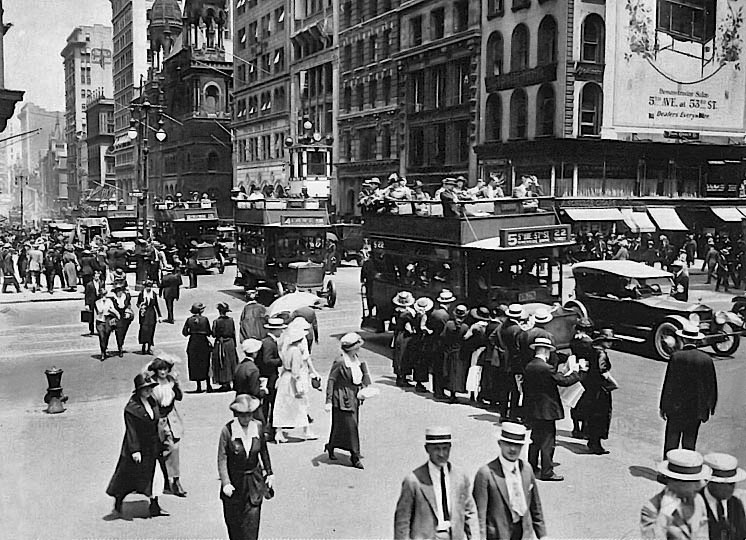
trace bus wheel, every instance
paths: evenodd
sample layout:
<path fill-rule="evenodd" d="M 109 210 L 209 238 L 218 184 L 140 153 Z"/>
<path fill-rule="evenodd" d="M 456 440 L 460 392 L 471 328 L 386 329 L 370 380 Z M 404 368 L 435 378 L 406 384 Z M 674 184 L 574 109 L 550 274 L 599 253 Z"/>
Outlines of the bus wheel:
<path fill-rule="evenodd" d="M 335 306 L 337 298 L 337 294 L 335 285 L 333 281 L 329 280 L 326 287 L 326 295 L 327 305 L 329 308 L 333 308 Z"/>

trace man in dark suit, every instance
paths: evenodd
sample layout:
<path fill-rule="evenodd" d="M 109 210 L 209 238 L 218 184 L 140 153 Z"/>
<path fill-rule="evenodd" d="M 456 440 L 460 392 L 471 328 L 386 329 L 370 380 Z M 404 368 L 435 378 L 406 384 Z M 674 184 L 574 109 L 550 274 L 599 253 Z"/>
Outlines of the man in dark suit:
<path fill-rule="evenodd" d="M 671 268 L 673 273 L 671 295 L 674 299 L 686 302 L 688 301 L 689 285 L 689 277 L 688 273 L 684 271 L 684 263 L 680 259 L 676 259 L 671 264 Z"/>
<path fill-rule="evenodd" d="M 282 365 L 282 361 L 279 356 L 278 343 L 279 338 L 282 332 L 287 326 L 282 319 L 276 318 L 270 318 L 264 326 L 267 331 L 267 335 L 262 341 L 262 346 L 256 361 L 257 366 L 259 370 L 261 378 L 267 379 L 266 387 L 268 392 L 263 401 L 262 406 L 262 410 L 266 423 L 267 436 L 268 440 L 274 440 L 275 436 L 275 431 L 272 425 L 272 413 L 276 396 L 276 385 L 278 378 L 278 368 Z"/>
<path fill-rule="evenodd" d="M 541 455 L 541 472 L 539 479 L 549 481 L 563 481 L 563 477 L 556 474 L 553 469 L 553 456 L 556 443 L 556 420 L 564 419 L 564 410 L 558 391 L 558 386 L 571 386 L 580 380 L 577 365 L 569 375 L 561 375 L 549 362 L 550 354 L 555 348 L 551 340 L 539 335 L 531 345 L 535 357 L 526 365 L 523 385 L 524 399 L 524 415 L 532 430 L 528 459 L 534 469 L 538 469 L 539 455 Z"/>
<path fill-rule="evenodd" d="M 666 421 L 664 448 L 664 458 L 668 451 L 680 447 L 695 450 L 698 433 L 701 423 L 706 422 L 715 411 L 718 396 L 716 372 L 712 358 L 705 352 L 696 348 L 696 343 L 705 337 L 695 325 L 688 325 L 676 332 L 683 342 L 682 349 L 674 352 L 667 366 L 660 401 L 660 417 Z"/>
<path fill-rule="evenodd" d="M 255 360 L 261 349 L 263 343 L 259 340 L 250 338 L 241 342 L 241 348 L 246 356 L 236 367 L 234 374 L 233 387 L 237 396 L 241 394 L 247 394 L 261 400 L 266 396 L 267 390 L 261 385 L 259 368 L 256 365 Z M 255 418 L 265 422 L 261 408 L 254 413 Z"/>
<path fill-rule="evenodd" d="M 167 309 L 167 317 L 164 322 L 174 324 L 174 301 L 179 300 L 180 295 L 181 275 L 179 272 L 175 271 L 173 266 L 168 265 L 164 267 L 165 275 L 162 277 L 159 291 L 159 295 L 164 299 Z"/>
<path fill-rule="evenodd" d="M 428 462 L 409 473 L 403 482 L 394 517 L 394 536 L 395 540 L 416 539 L 454 540 L 479 538 L 479 522 L 475 503 L 471 493 L 468 476 L 453 468 L 449 461 L 452 437 L 449 427 L 435 427 L 426 429 L 425 448 L 429 456 Z"/>
<path fill-rule="evenodd" d="M 746 540 L 746 513 L 744 509 L 744 491 L 735 489 L 736 483 L 746 479 L 746 471 L 738 467 L 737 458 L 728 454 L 718 453 L 712 453 L 704 456 L 704 461 L 712 470 L 712 475 L 706 487 L 702 492 L 707 509 L 709 536 L 710 540 Z"/>
<path fill-rule="evenodd" d="M 94 270 L 93 276 L 92 280 L 87 283 L 84 289 L 84 302 L 90 313 L 90 317 L 88 323 L 90 336 L 95 335 L 95 304 L 100 295 L 105 289 L 104 278 L 103 280 L 101 270 Z"/>
<path fill-rule="evenodd" d="M 506 321 L 500 329 L 500 341 L 504 348 L 504 362 L 501 363 L 500 370 L 501 375 L 498 379 L 498 392 L 499 412 L 502 419 L 511 418 L 517 418 L 519 414 L 518 406 L 520 397 L 520 392 L 517 385 L 516 376 L 523 376 L 524 367 L 519 346 L 524 332 L 521 324 L 525 323 L 527 316 L 524 309 L 518 304 L 511 304 L 506 312 Z"/>
<path fill-rule="evenodd" d="M 431 311 L 427 320 L 427 327 L 431 329 L 432 333 L 427 336 L 429 353 L 432 361 L 433 384 L 432 386 L 435 399 L 445 399 L 444 389 L 446 388 L 447 382 L 445 371 L 445 358 L 443 348 L 443 339 L 442 337 L 446 324 L 450 318 L 450 309 L 456 298 L 451 291 L 447 289 L 443 289 L 437 298 L 438 307 Z"/>
<path fill-rule="evenodd" d="M 459 217 L 463 216 L 463 208 L 458 203 L 458 198 L 454 190 L 457 183 L 456 179 L 452 178 L 447 178 L 443 181 L 444 191 L 440 193 L 440 199 L 442 206 L 443 217 Z"/>
<path fill-rule="evenodd" d="M 540 498 L 533 471 L 519 457 L 524 446 L 528 441 L 526 426 L 506 421 L 502 423 L 499 440 L 500 456 L 478 470 L 474 483 L 473 494 L 477 508 L 480 527 L 480 538 L 488 540 L 520 540 L 529 536 L 532 530 L 539 540 L 546 537 L 546 532 Z"/>

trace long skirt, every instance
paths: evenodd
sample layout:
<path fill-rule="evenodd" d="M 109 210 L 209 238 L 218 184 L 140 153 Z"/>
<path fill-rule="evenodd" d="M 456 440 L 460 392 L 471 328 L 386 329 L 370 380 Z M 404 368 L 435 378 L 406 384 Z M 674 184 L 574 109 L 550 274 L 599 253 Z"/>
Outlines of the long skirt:
<path fill-rule="evenodd" d="M 212 374 L 213 382 L 217 384 L 224 385 L 231 383 L 233 380 L 233 375 L 238 362 L 236 347 L 235 338 L 225 337 L 223 338 L 217 338 L 212 352 Z"/>
<path fill-rule="evenodd" d="M 74 262 L 69 261 L 64 264 L 63 271 L 68 288 L 77 288 L 78 283 L 78 279 L 76 266 Z"/>
<path fill-rule="evenodd" d="M 466 379 L 468 374 L 468 370 L 470 366 L 470 358 L 462 358 L 461 349 L 451 349 L 446 352 L 445 362 L 446 364 L 446 371 L 448 375 L 448 388 L 452 393 L 457 392 L 462 393 L 466 393 Z"/>
<path fill-rule="evenodd" d="M 138 335 L 138 343 L 145 345 L 154 345 L 154 336 L 157 322 L 153 324 L 140 324 Z"/>
<path fill-rule="evenodd" d="M 191 381 L 198 381 L 207 380 L 209 375 L 211 348 L 207 336 L 200 334 L 194 334 L 190 336 L 187 348 L 188 364 L 189 377 Z"/>
<path fill-rule="evenodd" d="M 332 449 L 340 449 L 348 451 L 353 455 L 360 455 L 359 428 L 359 409 L 352 411 L 344 411 L 337 408 L 332 408 L 332 422 L 328 446 Z"/>
<path fill-rule="evenodd" d="M 156 446 L 146 445 L 141 448 L 141 463 L 135 463 L 130 455 L 120 455 L 115 471 L 105 492 L 112 497 L 124 498 L 129 493 L 138 493 L 150 497 L 152 496 L 152 488 L 153 480 L 157 458 Z"/>
<path fill-rule="evenodd" d="M 123 347 L 128 329 L 131 323 L 132 319 L 121 318 L 117 320 L 115 331 L 115 336 L 117 344 L 119 350 L 121 350 Z"/>
<path fill-rule="evenodd" d="M 241 496 L 236 489 L 232 497 L 229 498 L 222 496 L 224 518 L 230 540 L 257 540 L 260 523 L 261 509 L 261 503 L 255 506 L 250 503 L 248 496 Z"/>
<path fill-rule="evenodd" d="M 296 384 L 290 371 L 284 370 L 278 379 L 277 385 L 277 389 L 272 416 L 272 426 L 276 428 L 304 428 L 308 426 L 308 405 L 307 392 L 300 397 L 296 397 Z M 310 380 L 303 383 L 305 388 L 310 388 Z M 308 373 L 304 373 L 301 377 L 308 377 Z"/>
<path fill-rule="evenodd" d="M 412 368 L 410 355 L 412 354 L 409 347 L 412 337 L 407 335 L 403 332 L 400 332 L 396 337 L 394 347 L 393 369 L 397 377 L 405 377 L 410 373 Z"/>
<path fill-rule="evenodd" d="M 413 368 L 413 380 L 418 383 L 429 382 L 429 377 L 430 365 L 429 340 L 425 336 L 417 334 L 413 337 L 409 343 L 408 347 L 409 355 L 411 359 Z"/>
<path fill-rule="evenodd" d="M 172 413 L 167 417 L 160 419 L 159 429 L 159 433 L 161 440 L 161 453 L 158 459 L 166 469 L 166 473 L 169 479 L 180 476 L 180 456 L 179 447 L 180 439 L 174 436 L 169 420 Z"/>
<path fill-rule="evenodd" d="M 611 393 L 599 388 L 593 391 L 585 391 L 576 406 L 576 413 L 578 418 L 584 421 L 583 430 L 590 440 L 603 439 L 607 439 L 608 437 L 612 413 L 612 398 Z"/>

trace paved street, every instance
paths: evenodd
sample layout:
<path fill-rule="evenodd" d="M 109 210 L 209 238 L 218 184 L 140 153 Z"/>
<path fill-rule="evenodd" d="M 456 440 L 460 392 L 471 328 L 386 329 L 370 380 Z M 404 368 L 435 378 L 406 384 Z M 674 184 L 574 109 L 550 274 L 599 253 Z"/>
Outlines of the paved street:
<path fill-rule="evenodd" d="M 0 502 L 1 538 L 225 538 L 216 467 L 216 449 L 220 427 L 232 417 L 227 408 L 233 394 L 187 394 L 180 408 L 187 429 L 182 446 L 182 483 L 189 494 L 186 500 L 164 495 L 162 505 L 172 516 L 147 520 L 147 499 L 132 495 L 125 501 L 126 520 L 110 515 L 112 501 L 104 492 L 118 457 L 123 431 L 122 411 L 132 388 L 132 376 L 151 359 L 137 354 L 137 326 L 130 329 L 124 358 L 97 359 L 97 339 L 80 335 L 88 329 L 78 321 L 82 300 L 11 303 L 0 303 L 0 467 Z M 368 336 L 364 356 L 382 395 L 366 402 L 361 412 L 361 441 L 365 471 L 353 469 L 342 452 L 338 462 L 329 462 L 322 450 L 329 426 L 321 391 L 312 395 L 312 413 L 320 440 L 270 446 L 278 495 L 263 505 L 261 537 L 274 538 L 386 538 L 392 535 L 394 507 L 403 475 L 427 459 L 422 444 L 426 424 L 449 424 L 455 432 L 452 461 L 472 473 L 496 455 L 495 414 L 465 401 L 453 406 L 394 386 L 388 347 L 389 335 Z M 587 455 L 585 445 L 569 437 L 569 424 L 562 421 L 556 460 L 565 483 L 539 483 L 551 538 L 635 538 L 640 504 L 659 489 L 653 468 L 661 456 L 663 425 L 656 410 L 665 364 L 648 358 L 614 350 L 611 357 L 621 389 L 614 393 L 614 412 L 608 456 Z M 716 361 L 721 397 L 715 417 L 701 429 L 699 450 L 732 452 L 746 463 L 746 423 L 743 419 L 746 345 L 734 357 Z M 186 341 L 181 335 L 181 326 L 193 301 L 203 301 L 210 320 L 216 316 L 215 303 L 227 300 L 237 321 L 243 304 L 230 266 L 224 275 L 201 276 L 198 290 L 186 290 L 177 306 L 177 324 L 158 326 L 155 349 L 185 358 Z M 340 334 L 359 328 L 358 268 L 345 266 L 334 278 L 340 292 L 338 306 L 320 311 L 321 346 L 313 352 L 318 371 L 327 374 Z M 45 370 L 53 365 L 65 370 L 62 383 L 69 400 L 66 413 L 52 416 L 44 414 Z M 706 290 L 701 276 L 695 276 L 691 295 L 716 308 L 728 307 L 731 296 Z M 193 390 L 183 362 L 176 369 L 187 390 Z"/>

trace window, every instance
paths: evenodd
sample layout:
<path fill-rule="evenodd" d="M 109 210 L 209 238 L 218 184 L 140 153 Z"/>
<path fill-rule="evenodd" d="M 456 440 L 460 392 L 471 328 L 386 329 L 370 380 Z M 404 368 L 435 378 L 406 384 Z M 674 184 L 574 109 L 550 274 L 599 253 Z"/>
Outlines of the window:
<path fill-rule="evenodd" d="M 364 106 L 364 86 L 361 82 L 357 86 L 357 106 L 359 110 L 363 110 Z"/>
<path fill-rule="evenodd" d="M 356 44 L 356 54 L 355 63 L 356 67 L 363 66 L 365 65 L 365 45 L 363 40 L 359 40 Z"/>
<path fill-rule="evenodd" d="M 540 88 L 537 94 L 537 123 L 536 121 L 537 136 L 550 136 L 554 135 L 555 108 L 555 93 L 552 84 L 543 84 Z"/>
<path fill-rule="evenodd" d="M 376 43 L 377 39 L 375 35 L 372 35 L 368 41 L 368 53 L 367 57 L 369 62 L 373 62 L 376 61 Z"/>
<path fill-rule="evenodd" d="M 390 54 L 390 49 L 391 31 L 386 29 L 383 34 L 380 58 L 385 59 L 389 58 Z"/>
<path fill-rule="evenodd" d="M 280 48 L 275 51 L 274 60 L 274 64 L 275 70 L 274 68 L 275 73 L 279 73 L 285 70 L 285 57 L 284 48 Z"/>
<path fill-rule="evenodd" d="M 525 139 L 527 136 L 527 96 L 524 89 L 518 88 L 513 91 L 510 103 L 510 139 Z"/>
<path fill-rule="evenodd" d="M 431 77 L 428 89 L 429 98 L 427 102 L 428 107 L 439 108 L 446 106 L 446 66 L 444 65 L 433 68 L 430 74 Z"/>
<path fill-rule="evenodd" d="M 352 108 L 352 89 L 350 86 L 346 86 L 344 89 L 343 107 L 346 112 L 350 112 Z"/>
<path fill-rule="evenodd" d="M 425 84 L 424 71 L 419 71 L 411 74 L 411 94 L 413 98 L 412 104 L 414 108 L 414 112 L 420 112 L 421 108 L 424 103 L 424 90 Z"/>
<path fill-rule="evenodd" d="M 352 157 L 352 141 L 351 132 L 348 130 L 343 133 L 343 157 L 349 161 Z"/>
<path fill-rule="evenodd" d="M 503 74 L 503 65 L 504 45 L 501 33 L 496 31 L 491 34 L 488 40 L 487 49 L 487 75 L 499 75 Z"/>
<path fill-rule="evenodd" d="M 377 99 L 378 98 L 377 93 L 377 80 L 371 80 L 369 84 L 369 99 L 371 108 L 375 108 Z"/>
<path fill-rule="evenodd" d="M 441 7 L 432 11 L 430 15 L 430 20 L 431 40 L 439 39 L 444 37 L 445 25 L 445 13 L 444 8 Z"/>
<path fill-rule="evenodd" d="M 465 104 L 468 102 L 470 94 L 470 74 L 471 70 L 470 65 L 470 58 L 467 57 L 455 62 L 455 82 L 457 85 L 455 98 L 456 104 L 461 105 Z"/>
<path fill-rule="evenodd" d="M 488 6 L 487 15 L 490 16 L 502 15 L 504 12 L 504 0 L 488 0 Z"/>
<path fill-rule="evenodd" d="M 410 19 L 410 28 L 411 42 L 412 46 L 417 46 L 422 44 L 422 16 L 415 16 Z"/>
<path fill-rule="evenodd" d="M 586 83 L 583 88 L 581 94 L 580 127 L 579 126 L 580 136 L 588 136 L 592 137 L 600 135 L 602 119 L 603 93 L 599 85 L 592 83 Z"/>
<path fill-rule="evenodd" d="M 275 11 L 276 31 L 280 31 L 284 29 L 285 22 L 285 10 L 284 6 L 276 9 Z"/>
<path fill-rule="evenodd" d="M 548 15 L 544 18 L 540 24 L 538 31 L 537 57 L 538 65 L 545 65 L 557 62 L 557 24 L 554 18 Z"/>
<path fill-rule="evenodd" d="M 344 28 L 352 26 L 352 2 L 346 2 L 341 6 L 342 10 L 342 24 Z"/>
<path fill-rule="evenodd" d="M 271 34 L 270 23 L 271 18 L 269 13 L 261 18 L 261 39 L 265 39 L 269 38 Z"/>
<path fill-rule="evenodd" d="M 446 134 L 447 126 L 444 122 L 431 127 L 432 145 L 432 154 L 429 158 L 429 163 L 442 165 L 445 161 L 447 148 L 446 139 Z"/>
<path fill-rule="evenodd" d="M 485 134 L 486 140 L 491 141 L 501 140 L 502 108 L 502 103 L 499 94 L 495 93 L 489 96 L 486 103 Z"/>
<path fill-rule="evenodd" d="M 286 93 L 284 87 L 280 87 L 274 90 L 274 103 L 276 110 L 280 111 L 285 110 L 286 106 Z"/>
<path fill-rule="evenodd" d="M 453 12 L 454 18 L 454 33 L 462 32 L 468 29 L 469 21 L 469 4 L 468 0 L 460 0 L 455 3 Z"/>
<path fill-rule="evenodd" d="M 382 139 L 382 149 L 381 151 L 382 155 L 382 159 L 389 159 L 391 156 L 391 130 L 390 125 L 387 124 L 382 127 L 381 137 Z"/>
<path fill-rule="evenodd" d="M 383 101 L 386 106 L 390 103 L 391 93 L 391 88 L 392 80 L 390 76 L 387 76 L 383 78 L 382 88 L 383 92 Z"/>
<path fill-rule="evenodd" d="M 605 32 L 604 23 L 600 16 L 593 14 L 587 17 L 583 22 L 581 33 L 582 38 L 581 61 L 602 64 L 604 63 L 604 48 Z"/>
<path fill-rule="evenodd" d="M 359 130 L 359 160 L 371 160 L 376 158 L 376 148 L 377 144 L 376 137 L 376 132 L 375 128 L 364 128 Z"/>
<path fill-rule="evenodd" d="M 424 159 L 424 133 L 422 128 L 411 128 L 409 138 L 409 164 L 412 166 L 422 166 Z"/>
<path fill-rule="evenodd" d="M 469 157 L 469 120 L 463 120 L 454 123 L 454 138 L 456 142 L 456 147 L 455 145 L 456 152 L 454 158 L 456 163 L 464 163 L 468 161 Z"/>
<path fill-rule="evenodd" d="M 342 66 L 344 70 L 352 70 L 352 46 L 348 44 L 348 45 L 344 46 L 343 50 L 342 61 Z"/>
<path fill-rule="evenodd" d="M 241 28 L 238 33 L 238 37 L 239 49 L 245 49 L 246 45 L 246 30 L 245 28 Z"/>
<path fill-rule="evenodd" d="M 511 71 L 519 71 L 528 69 L 529 65 L 529 32 L 527 27 L 523 24 L 519 24 L 513 31 L 511 42 Z"/>
<path fill-rule="evenodd" d="M 247 35 L 249 43 L 255 43 L 258 38 L 258 23 L 256 21 L 249 23 Z"/>

